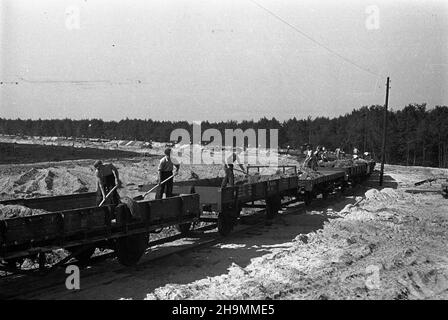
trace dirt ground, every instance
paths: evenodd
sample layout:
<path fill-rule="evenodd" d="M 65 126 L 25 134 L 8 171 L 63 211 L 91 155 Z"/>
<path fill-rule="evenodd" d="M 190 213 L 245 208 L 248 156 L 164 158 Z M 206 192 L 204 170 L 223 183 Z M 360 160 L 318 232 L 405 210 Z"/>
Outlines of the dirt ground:
<path fill-rule="evenodd" d="M 19 163 L 32 163 L 50 161 L 75 160 L 78 159 L 96 159 L 126 157 L 139 156 L 139 153 L 129 151 L 100 149 L 89 147 L 83 147 L 83 148 L 68 146 L 47 146 L 35 144 L 27 144 L 5 143 L 0 142 L 0 164 Z"/>
<path fill-rule="evenodd" d="M 226 249 L 221 258 L 230 257 L 225 271 L 221 275 L 203 277 L 192 282 L 173 281 L 148 292 L 147 299 L 435 299 L 448 299 L 448 212 L 447 208 L 448 200 L 435 193 L 409 194 L 402 188 L 385 188 L 380 191 L 367 186 L 357 188 L 354 198 L 344 197 L 331 201 L 309 210 L 299 210 L 299 215 L 280 216 L 284 225 L 279 225 L 276 231 L 272 230 L 250 239 L 233 239 L 220 246 Z M 402 187 L 410 186 L 410 181 L 418 181 L 429 169 L 410 168 L 387 166 L 386 173 Z M 209 259 L 216 259 L 214 253 Z"/>
<path fill-rule="evenodd" d="M 448 299 L 448 201 L 439 193 L 441 181 L 414 187 L 414 183 L 433 175 L 448 175 L 448 170 L 386 165 L 385 187 L 379 190 L 376 175 L 350 193 L 315 202 L 309 207 L 300 204 L 279 215 L 271 226 L 266 226 L 249 233 L 234 234 L 210 247 L 204 247 L 158 260 L 143 267 L 130 268 L 113 275 L 114 281 L 108 280 L 111 274 L 105 272 L 102 279 L 81 281 L 81 290 L 74 292 L 63 290 L 42 295 L 37 298 L 66 299 L 332 299 Z M 90 191 L 96 190 L 91 160 L 68 161 L 0 166 L 0 198 L 6 198 Z M 119 168 L 125 188 L 120 190 L 120 194 L 135 195 L 138 184 L 155 182 L 157 170 L 158 157 L 135 157 L 133 158 L 111 159 Z M 183 166 L 178 180 L 190 179 L 192 169 L 200 178 L 222 176 L 221 166 Z M 282 157 L 281 163 L 296 163 L 293 157 Z M 167 245 L 173 247 L 186 245 L 186 241 L 177 241 Z M 409 193 L 406 189 L 421 189 L 429 192 Z M 104 267 L 115 265 L 117 261 L 108 261 Z"/>

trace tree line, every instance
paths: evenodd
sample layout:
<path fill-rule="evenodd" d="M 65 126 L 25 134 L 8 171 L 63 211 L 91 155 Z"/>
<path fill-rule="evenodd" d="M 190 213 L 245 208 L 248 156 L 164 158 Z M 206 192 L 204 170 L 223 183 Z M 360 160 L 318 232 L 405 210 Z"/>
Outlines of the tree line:
<path fill-rule="evenodd" d="M 201 124 L 202 131 L 211 128 L 217 129 L 224 135 L 224 129 L 279 129 L 279 147 L 284 148 L 298 149 L 305 144 L 322 145 L 328 149 L 333 150 L 338 147 L 349 153 L 355 147 L 364 152 L 370 152 L 378 160 L 381 153 L 384 107 L 377 105 L 362 107 L 344 115 L 332 118 L 324 117 L 301 119 L 294 118 L 281 122 L 274 118 L 270 119 L 262 118 L 257 121 L 231 121 L 212 123 L 206 121 Z M 410 104 L 400 110 L 388 110 L 388 117 L 386 162 L 394 164 L 448 167 L 448 106 L 436 106 L 430 109 L 424 104 Z M 171 132 L 175 129 L 180 128 L 187 129 L 192 135 L 192 125 L 185 121 L 156 121 L 149 119 L 127 119 L 119 121 L 104 121 L 100 119 L 78 120 L 65 119 L 39 120 L 6 119 L 0 118 L 0 134 L 36 136 L 57 136 L 83 138 L 93 138 L 150 141 L 169 141 Z"/>

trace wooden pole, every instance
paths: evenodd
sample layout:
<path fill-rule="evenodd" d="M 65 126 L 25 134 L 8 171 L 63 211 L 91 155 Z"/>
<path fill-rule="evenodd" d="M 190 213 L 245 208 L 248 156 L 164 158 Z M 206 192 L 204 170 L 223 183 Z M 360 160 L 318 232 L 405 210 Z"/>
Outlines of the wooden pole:
<path fill-rule="evenodd" d="M 383 185 L 384 165 L 385 159 L 386 145 L 387 125 L 388 102 L 389 94 L 389 85 L 390 81 L 388 76 L 387 78 L 386 91 L 385 105 L 384 108 L 383 129 L 382 146 L 381 167 L 380 175 L 379 184 L 381 187 Z"/>
<path fill-rule="evenodd" d="M 100 208 L 110 196 L 118 187 L 118 185 L 117 185 L 112 188 L 101 202 L 99 205 Z"/>
<path fill-rule="evenodd" d="M 368 109 L 367 109 L 364 114 L 364 134 L 363 149 L 363 153 L 367 151 L 366 149 L 367 147 L 367 117 Z"/>
<path fill-rule="evenodd" d="M 161 185 L 171 179 L 175 177 L 177 175 L 176 173 L 172 175 L 164 180 L 159 184 L 156 185 L 148 191 L 143 195 L 143 198 Z"/>

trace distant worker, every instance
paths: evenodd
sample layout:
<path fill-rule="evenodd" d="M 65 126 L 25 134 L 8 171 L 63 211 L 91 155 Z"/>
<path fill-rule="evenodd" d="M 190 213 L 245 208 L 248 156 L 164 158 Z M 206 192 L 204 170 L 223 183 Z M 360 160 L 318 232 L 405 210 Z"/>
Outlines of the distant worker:
<path fill-rule="evenodd" d="M 222 188 L 226 187 L 227 185 L 234 186 L 234 164 L 237 163 L 242 171 L 245 172 L 244 166 L 240 162 L 239 158 L 235 152 L 231 152 L 233 153 L 225 159 L 224 164 L 224 168 L 225 176 L 222 182 L 221 187 Z"/>
<path fill-rule="evenodd" d="M 311 157 L 312 153 L 312 146 L 310 144 L 306 144 L 305 147 L 305 151 L 304 153 L 306 157 Z"/>
<path fill-rule="evenodd" d="M 359 153 L 358 155 L 359 151 L 356 147 L 353 149 L 353 159 L 358 159 L 359 157 Z"/>
<path fill-rule="evenodd" d="M 336 159 L 339 160 L 340 158 L 341 149 L 340 148 L 336 148 L 335 151 Z"/>
<path fill-rule="evenodd" d="M 345 153 L 342 148 L 337 148 L 336 151 L 335 150 L 337 160 L 339 160 L 343 158 L 344 158 L 345 154 Z"/>
<path fill-rule="evenodd" d="M 165 155 L 160 161 L 158 169 L 159 170 L 158 187 L 156 195 L 156 199 L 162 199 L 164 192 L 166 197 L 172 197 L 173 183 L 173 172 L 174 166 L 176 169 L 174 175 L 177 175 L 181 164 L 174 164 L 171 158 L 171 147 L 164 150 Z M 166 181 L 164 180 L 169 179 Z"/>
<path fill-rule="evenodd" d="M 322 146 L 320 154 L 319 161 L 326 162 L 328 162 L 328 158 L 327 156 L 328 154 L 326 148 L 323 146 Z"/>
<path fill-rule="evenodd" d="M 317 146 L 316 151 L 315 150 L 314 154 L 317 160 L 318 160 L 326 161 L 326 150 L 324 146 Z"/>
<path fill-rule="evenodd" d="M 121 186 L 121 182 L 119 179 L 119 174 L 117 168 L 112 164 L 103 164 L 102 160 L 97 160 L 94 164 L 96 179 L 97 177 L 97 192 L 96 201 L 98 206 L 102 201 L 106 199 L 106 195 L 116 186 Z M 116 205 L 120 203 L 120 197 L 116 189 L 108 198 L 108 203 L 114 204 Z"/>
<path fill-rule="evenodd" d="M 318 157 L 321 151 L 321 146 L 318 145 L 316 148 L 315 152 L 314 150 L 314 154 L 317 158 Z"/>
<path fill-rule="evenodd" d="M 371 160 L 372 158 L 370 153 L 368 152 L 364 152 L 363 157 L 365 160 Z"/>
<path fill-rule="evenodd" d="M 315 171 L 317 170 L 317 158 L 318 150 L 320 150 L 320 149 L 319 145 L 314 153 L 312 150 L 312 146 L 311 145 L 307 145 L 306 157 L 304 162 L 303 166 L 306 167 L 310 168 Z"/>

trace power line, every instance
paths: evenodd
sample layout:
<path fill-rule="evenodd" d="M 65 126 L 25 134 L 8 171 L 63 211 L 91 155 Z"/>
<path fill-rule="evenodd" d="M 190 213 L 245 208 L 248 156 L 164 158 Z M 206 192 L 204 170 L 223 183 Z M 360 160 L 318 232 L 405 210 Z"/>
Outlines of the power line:
<path fill-rule="evenodd" d="M 44 79 L 34 80 L 23 78 L 25 77 L 18 77 L 21 81 L 26 83 L 47 84 L 60 84 L 83 85 L 126 85 L 141 84 L 145 83 L 141 80 L 135 79 L 137 80 L 128 79 L 120 81 L 102 80 L 66 80 Z M 8 82 L 0 82 L 1 85 Z M 14 82 L 15 84 L 19 84 L 18 82 Z"/>
<path fill-rule="evenodd" d="M 337 52 L 330 48 L 324 44 L 314 39 L 310 36 L 279 16 L 275 14 L 275 13 L 253 0 L 248 0 L 250 1 L 254 4 L 268 13 L 294 30 L 309 40 L 321 47 L 325 49 L 329 52 L 335 55 L 346 62 L 362 70 L 371 74 L 379 77 L 381 75 L 374 72 L 365 67 L 364 67 L 349 59 L 343 56 Z"/>

